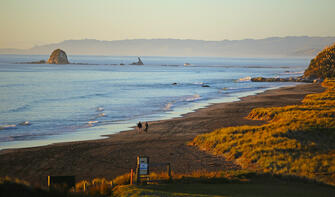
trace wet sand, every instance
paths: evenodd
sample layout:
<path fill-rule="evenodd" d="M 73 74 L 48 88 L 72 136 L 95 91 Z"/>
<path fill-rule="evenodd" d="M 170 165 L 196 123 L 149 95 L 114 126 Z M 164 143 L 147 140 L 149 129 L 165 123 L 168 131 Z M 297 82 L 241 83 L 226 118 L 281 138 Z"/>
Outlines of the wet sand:
<path fill-rule="evenodd" d="M 243 125 L 259 125 L 265 123 L 262 121 L 253 121 L 245 118 L 253 108 L 291 105 L 300 103 L 306 94 L 322 92 L 324 89 L 317 84 L 304 84 L 293 87 L 286 87 L 273 90 L 269 90 L 259 94 L 242 98 L 238 102 L 215 104 L 210 106 L 185 115 L 183 117 L 160 121 L 150 122 L 149 132 L 139 134 L 135 129 L 111 135 L 105 139 L 55 144 L 40 147 L 4 150 L 0 151 L 0 176 L 7 176 L 20 178 L 33 183 L 45 185 L 48 175 L 75 175 L 77 180 L 87 179 L 91 179 L 95 177 L 103 177 L 110 179 L 122 174 L 129 172 L 131 168 L 136 168 L 136 155 L 150 156 L 150 163 L 155 163 L 170 162 L 173 172 L 186 173 L 196 170 L 205 170 L 210 171 L 219 170 L 238 169 L 241 167 L 230 161 L 226 161 L 224 158 L 210 155 L 186 144 L 199 134 L 213 131 L 218 128 Z M 151 169 L 157 171 L 160 169 Z"/>

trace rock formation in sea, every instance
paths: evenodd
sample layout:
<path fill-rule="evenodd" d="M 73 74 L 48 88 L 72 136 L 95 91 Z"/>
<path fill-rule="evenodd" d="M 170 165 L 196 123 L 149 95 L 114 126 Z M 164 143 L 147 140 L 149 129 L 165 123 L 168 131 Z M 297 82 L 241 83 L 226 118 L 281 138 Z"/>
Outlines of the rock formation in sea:
<path fill-rule="evenodd" d="M 313 79 L 317 79 L 334 78 L 335 76 L 335 42 L 333 45 L 326 48 L 319 53 L 316 57 L 311 60 L 309 67 L 305 70 L 304 74 L 304 78 Z"/>
<path fill-rule="evenodd" d="M 333 44 L 333 45 L 326 48 L 322 51 L 314 58 L 311 61 L 309 66 L 305 71 L 303 76 L 292 78 L 265 78 L 261 77 L 251 78 L 251 81 L 256 82 L 312 82 L 317 83 L 321 82 L 325 79 L 328 78 L 334 78 L 335 76 L 335 44 Z"/>
<path fill-rule="evenodd" d="M 144 65 L 141 59 L 140 58 L 139 56 L 138 58 L 138 62 L 134 62 L 129 65 Z"/>
<path fill-rule="evenodd" d="M 251 81 L 254 82 L 307 82 L 311 83 L 315 81 L 314 80 L 305 78 L 303 77 L 298 77 L 282 78 L 270 78 L 258 77 L 254 77 L 256 78 L 251 78 Z"/>
<path fill-rule="evenodd" d="M 69 64 L 69 61 L 68 61 L 66 53 L 62 50 L 61 49 L 57 49 L 53 51 L 48 60 L 48 63 L 51 64 Z"/>

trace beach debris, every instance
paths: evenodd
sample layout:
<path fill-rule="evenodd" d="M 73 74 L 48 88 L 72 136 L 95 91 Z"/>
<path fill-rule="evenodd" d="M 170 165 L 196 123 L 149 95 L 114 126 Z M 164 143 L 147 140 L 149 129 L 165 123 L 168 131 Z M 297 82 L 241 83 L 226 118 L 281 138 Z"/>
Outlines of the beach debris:
<path fill-rule="evenodd" d="M 28 126 L 32 124 L 28 121 L 24 121 L 24 122 L 19 123 L 19 125 L 24 126 Z"/>
<path fill-rule="evenodd" d="M 48 63 L 51 64 L 69 64 L 69 61 L 68 61 L 66 53 L 62 50 L 61 49 L 57 49 L 53 51 L 48 60 Z"/>
<path fill-rule="evenodd" d="M 138 62 L 134 62 L 129 65 L 144 65 L 141 59 L 140 58 L 139 56 L 138 58 Z"/>

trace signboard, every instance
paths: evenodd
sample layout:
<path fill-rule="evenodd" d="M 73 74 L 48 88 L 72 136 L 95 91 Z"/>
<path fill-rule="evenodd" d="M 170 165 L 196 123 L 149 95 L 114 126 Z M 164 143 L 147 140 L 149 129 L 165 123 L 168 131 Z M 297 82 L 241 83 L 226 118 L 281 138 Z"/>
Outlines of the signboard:
<path fill-rule="evenodd" d="M 139 175 L 149 175 L 149 157 L 148 157 L 141 156 L 137 157 L 137 163 Z"/>

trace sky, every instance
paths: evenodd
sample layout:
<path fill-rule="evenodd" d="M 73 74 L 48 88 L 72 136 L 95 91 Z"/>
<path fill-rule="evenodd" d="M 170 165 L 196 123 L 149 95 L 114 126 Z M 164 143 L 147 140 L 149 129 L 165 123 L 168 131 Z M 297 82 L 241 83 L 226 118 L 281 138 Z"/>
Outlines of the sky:
<path fill-rule="evenodd" d="M 277 36 L 281 37 L 290 36 L 335 36 L 335 0 L 0 0 L 0 48 L 30 48 L 36 45 L 40 45 L 60 42 L 64 40 L 78 39 L 117 40 L 146 38 L 144 39 L 165 38 L 209 40 L 237 40 L 249 38 L 258 39 Z"/>

